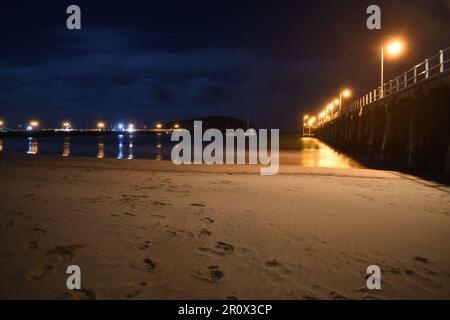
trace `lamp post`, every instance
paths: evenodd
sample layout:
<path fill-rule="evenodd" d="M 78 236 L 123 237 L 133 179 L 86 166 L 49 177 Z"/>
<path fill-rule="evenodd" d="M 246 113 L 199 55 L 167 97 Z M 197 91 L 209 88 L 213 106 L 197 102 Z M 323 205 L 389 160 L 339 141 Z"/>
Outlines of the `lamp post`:
<path fill-rule="evenodd" d="M 381 67 L 380 88 L 380 98 L 384 98 L 384 67 L 386 40 L 390 38 L 392 38 L 392 36 L 386 36 L 382 38 L 381 45 Z M 391 42 L 387 44 L 387 53 L 391 55 L 392 56 L 396 56 L 400 54 L 403 50 L 404 46 L 402 39 L 394 38 Z"/>
<path fill-rule="evenodd" d="M 68 131 L 68 129 L 69 131 L 71 127 L 71 123 L 68 121 L 64 121 L 62 124 L 64 130 Z"/>
<path fill-rule="evenodd" d="M 97 127 L 98 131 L 103 131 L 105 128 L 105 123 L 103 122 L 98 122 Z"/>
<path fill-rule="evenodd" d="M 348 89 L 343 89 L 345 90 L 341 90 L 339 96 L 339 112 L 341 112 L 342 108 L 342 102 L 343 98 L 347 98 L 351 96 L 351 91 Z"/>

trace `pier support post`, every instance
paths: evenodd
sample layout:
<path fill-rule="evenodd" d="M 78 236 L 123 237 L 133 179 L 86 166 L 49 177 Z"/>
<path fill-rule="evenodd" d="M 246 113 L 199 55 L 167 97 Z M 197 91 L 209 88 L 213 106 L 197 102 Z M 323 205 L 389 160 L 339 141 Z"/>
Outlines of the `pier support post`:
<path fill-rule="evenodd" d="M 444 176 L 446 179 L 450 179 L 450 141 L 448 144 L 446 160 L 445 161 L 445 167 Z"/>
<path fill-rule="evenodd" d="M 392 105 L 390 105 L 386 107 L 386 117 L 385 126 L 381 151 L 381 158 L 382 162 L 386 162 L 389 157 L 390 153 L 390 145 L 392 126 L 393 114 Z"/>
<path fill-rule="evenodd" d="M 363 131 L 364 130 L 363 125 L 363 113 L 361 108 L 359 113 L 358 120 L 358 124 L 357 137 L 356 152 L 358 156 L 361 154 L 361 147 Z"/>
<path fill-rule="evenodd" d="M 372 162 L 373 160 L 374 148 L 375 141 L 376 125 L 376 115 L 375 111 L 371 111 L 370 114 L 370 126 L 369 131 L 368 148 L 368 152 L 369 162 Z"/>
<path fill-rule="evenodd" d="M 416 167 L 417 157 L 417 107 L 415 103 L 412 107 L 410 114 L 409 121 L 409 126 L 408 149 L 408 169 L 413 169 Z"/>

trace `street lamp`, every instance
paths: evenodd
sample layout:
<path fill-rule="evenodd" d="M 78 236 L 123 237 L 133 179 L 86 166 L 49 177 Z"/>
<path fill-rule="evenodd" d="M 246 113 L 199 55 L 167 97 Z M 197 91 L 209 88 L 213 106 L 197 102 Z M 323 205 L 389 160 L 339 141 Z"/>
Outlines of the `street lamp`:
<path fill-rule="evenodd" d="M 337 101 L 339 105 L 339 113 L 342 109 L 342 102 L 343 98 L 347 98 L 351 96 L 351 91 L 348 89 L 344 89 L 340 91 L 339 96 L 339 100 Z"/>
<path fill-rule="evenodd" d="M 334 107 L 333 103 L 331 103 L 327 105 L 326 110 L 330 112 L 330 114 L 332 114 Z"/>
<path fill-rule="evenodd" d="M 61 124 L 63 125 L 63 129 L 66 130 L 70 130 L 71 124 L 69 121 L 65 121 Z"/>
<path fill-rule="evenodd" d="M 163 128 L 162 127 L 162 125 L 163 124 L 160 123 L 156 124 L 156 128 L 159 129 Z"/>
<path fill-rule="evenodd" d="M 0 127 L 3 127 L 5 123 L 3 120 L 0 120 Z"/>
<path fill-rule="evenodd" d="M 105 129 L 105 123 L 103 122 L 98 122 L 97 127 L 98 130 L 101 131 L 104 129 Z"/>
<path fill-rule="evenodd" d="M 39 127 L 39 122 L 35 120 L 31 120 L 33 121 L 30 121 L 26 129 L 28 131 L 32 131 L 37 128 Z"/>
<path fill-rule="evenodd" d="M 390 36 L 385 36 L 387 37 L 383 37 L 381 44 L 381 69 L 380 94 L 380 98 L 384 98 L 384 68 L 385 52 L 385 48 L 386 50 L 386 54 L 390 56 L 391 57 L 395 57 L 401 54 L 401 53 L 404 49 L 404 42 L 399 38 L 394 38 Z M 388 39 L 391 38 L 390 42 L 386 44 L 386 40 Z"/>

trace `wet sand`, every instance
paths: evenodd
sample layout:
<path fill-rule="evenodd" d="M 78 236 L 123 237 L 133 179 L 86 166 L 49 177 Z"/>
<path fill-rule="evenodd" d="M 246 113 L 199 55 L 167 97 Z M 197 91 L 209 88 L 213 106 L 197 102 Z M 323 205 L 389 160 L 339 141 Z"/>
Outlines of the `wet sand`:
<path fill-rule="evenodd" d="M 259 166 L 176 166 L 166 161 L 59 158 L 48 156 L 34 157 L 0 155 L 0 298 L 71 299 L 400 299 L 450 299 L 450 188 L 399 173 L 353 168 L 304 168 L 284 164 L 277 176 L 259 176 Z M 382 291 L 370 291 L 365 288 L 366 267 L 377 263 L 382 269 Z M 82 269 L 82 291 L 70 292 L 66 289 L 66 268 L 74 263 Z"/>

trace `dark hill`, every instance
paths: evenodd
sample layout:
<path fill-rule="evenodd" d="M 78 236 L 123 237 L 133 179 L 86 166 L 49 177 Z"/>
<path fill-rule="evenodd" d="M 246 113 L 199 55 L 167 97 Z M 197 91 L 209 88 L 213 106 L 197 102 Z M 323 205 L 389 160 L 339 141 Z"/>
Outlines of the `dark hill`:
<path fill-rule="evenodd" d="M 231 117 L 219 116 L 211 116 L 207 117 L 199 118 L 195 119 L 183 120 L 168 122 L 164 124 L 166 128 L 173 128 L 177 124 L 182 128 L 190 130 L 193 130 L 193 125 L 194 121 L 202 121 L 203 130 L 208 130 L 206 129 L 214 128 L 218 129 L 223 132 L 227 129 L 242 129 L 247 130 L 247 122 L 236 118 Z M 250 122 L 249 127 L 250 128 L 256 129 Z"/>

